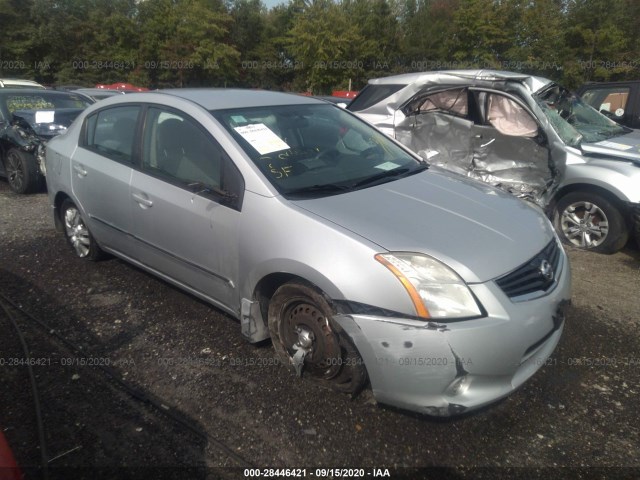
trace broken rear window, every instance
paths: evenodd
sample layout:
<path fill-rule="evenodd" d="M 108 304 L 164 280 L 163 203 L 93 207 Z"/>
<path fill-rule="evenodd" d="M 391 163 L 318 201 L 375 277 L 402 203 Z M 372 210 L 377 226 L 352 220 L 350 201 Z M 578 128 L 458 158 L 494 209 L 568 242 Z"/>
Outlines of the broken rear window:
<path fill-rule="evenodd" d="M 386 84 L 378 85 L 368 84 L 349 105 L 347 110 L 354 111 L 360 111 L 368 108 L 380 102 L 406 86 L 407 85 Z"/>

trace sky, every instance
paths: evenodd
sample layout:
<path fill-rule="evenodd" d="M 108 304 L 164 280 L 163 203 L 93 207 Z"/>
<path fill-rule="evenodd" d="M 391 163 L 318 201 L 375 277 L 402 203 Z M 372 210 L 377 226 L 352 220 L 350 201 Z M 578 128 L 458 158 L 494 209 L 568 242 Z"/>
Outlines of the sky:
<path fill-rule="evenodd" d="M 280 4 L 284 4 L 288 3 L 288 0 L 262 0 L 262 3 L 269 9 L 270 9 L 275 6 Z"/>

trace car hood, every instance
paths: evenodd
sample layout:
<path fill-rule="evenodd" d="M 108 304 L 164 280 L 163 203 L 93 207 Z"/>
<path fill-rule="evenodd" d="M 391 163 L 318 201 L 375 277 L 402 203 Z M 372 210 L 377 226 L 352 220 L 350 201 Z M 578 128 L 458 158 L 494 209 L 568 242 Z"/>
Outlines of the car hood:
<path fill-rule="evenodd" d="M 67 108 L 62 109 L 40 110 L 16 110 L 12 115 L 24 126 L 28 126 L 33 132 L 37 136 L 44 139 L 50 138 L 66 131 L 66 130 L 80 113 L 84 110 L 83 109 Z"/>
<path fill-rule="evenodd" d="M 384 250 L 420 252 L 433 256 L 451 267 L 468 283 L 484 282 L 509 272 L 532 258 L 555 236 L 549 222 L 540 209 L 488 185 L 432 167 L 427 171 L 405 178 L 357 191 L 323 198 L 292 201 L 295 205 L 338 225 L 378 245 Z"/>
<path fill-rule="evenodd" d="M 594 143 L 582 143 L 581 148 L 584 154 L 588 156 L 609 157 L 613 157 L 616 159 L 621 159 L 630 160 L 640 165 L 640 130 L 633 130 L 628 133 L 607 139 L 607 140 Z"/>

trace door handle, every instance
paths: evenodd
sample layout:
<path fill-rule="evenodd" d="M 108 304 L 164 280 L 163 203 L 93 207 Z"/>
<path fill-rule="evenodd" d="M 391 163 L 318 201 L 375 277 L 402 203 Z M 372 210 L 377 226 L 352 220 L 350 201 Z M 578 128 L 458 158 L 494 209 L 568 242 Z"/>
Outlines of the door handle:
<path fill-rule="evenodd" d="M 77 164 L 72 168 L 75 170 L 79 177 L 84 177 L 87 175 L 87 171 L 84 169 L 82 165 Z"/>
<path fill-rule="evenodd" d="M 131 194 L 136 201 L 138 203 L 144 208 L 148 208 L 153 206 L 153 201 L 149 199 L 142 195 L 133 193 L 135 194 Z"/>

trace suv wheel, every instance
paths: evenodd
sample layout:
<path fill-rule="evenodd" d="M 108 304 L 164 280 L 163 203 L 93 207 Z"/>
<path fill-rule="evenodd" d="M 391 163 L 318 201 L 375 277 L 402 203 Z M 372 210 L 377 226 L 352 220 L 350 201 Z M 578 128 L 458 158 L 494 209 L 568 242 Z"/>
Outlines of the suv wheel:
<path fill-rule="evenodd" d="M 622 248 L 627 242 L 629 233 L 622 214 L 618 208 L 609 200 L 595 193 L 584 191 L 574 191 L 561 198 L 557 205 L 554 217 L 554 224 L 563 241 L 577 247 L 603 253 L 614 253 Z"/>

